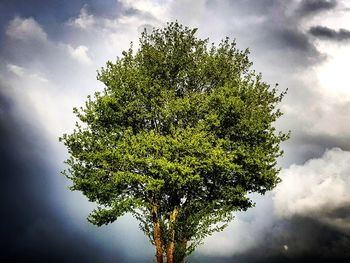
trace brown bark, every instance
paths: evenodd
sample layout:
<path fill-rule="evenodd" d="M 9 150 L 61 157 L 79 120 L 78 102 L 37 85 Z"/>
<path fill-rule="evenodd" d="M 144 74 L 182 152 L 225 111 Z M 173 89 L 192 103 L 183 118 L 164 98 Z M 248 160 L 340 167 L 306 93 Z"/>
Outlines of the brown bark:
<path fill-rule="evenodd" d="M 175 207 L 173 211 L 170 213 L 169 224 L 169 233 L 167 251 L 167 263 L 173 263 L 174 246 L 175 238 L 175 225 L 176 219 L 178 212 L 177 208 Z"/>
<path fill-rule="evenodd" d="M 185 238 L 184 237 L 181 241 L 181 248 L 183 251 L 183 256 L 180 262 L 181 263 L 185 263 L 186 252 L 187 244 L 187 239 Z"/>
<path fill-rule="evenodd" d="M 161 235 L 160 220 L 157 213 L 157 207 L 155 206 L 153 206 L 152 211 L 153 220 L 154 224 L 154 239 L 156 250 L 156 257 L 157 263 L 163 263 L 163 250 L 162 246 Z"/>

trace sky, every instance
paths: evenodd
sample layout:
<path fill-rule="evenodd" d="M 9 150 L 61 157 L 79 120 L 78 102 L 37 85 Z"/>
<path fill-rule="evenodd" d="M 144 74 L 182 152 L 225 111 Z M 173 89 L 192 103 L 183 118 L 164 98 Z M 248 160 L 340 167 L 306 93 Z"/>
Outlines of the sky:
<path fill-rule="evenodd" d="M 263 80 L 288 92 L 280 106 L 284 114 L 275 125 L 280 131 L 291 131 L 291 139 L 281 145 L 285 155 L 279 160 L 281 183 L 265 196 L 251 195 L 257 206 L 247 211 L 235 214 L 235 219 L 226 230 L 207 238 L 204 243 L 190 258 L 190 262 L 248 263 L 259 262 L 349 262 L 350 255 L 350 82 L 348 73 L 350 66 L 350 1 L 342 0 L 191 0 L 107 0 L 103 1 L 81 0 L 1 0 L 0 5 L 0 168 L 1 183 L 0 200 L 0 262 L 152 262 L 154 250 L 138 227 L 138 222 L 128 214 L 109 226 L 97 227 L 86 222 L 86 216 L 95 207 L 78 192 L 72 192 L 67 188 L 71 183 L 59 172 L 65 168 L 63 162 L 68 156 L 66 149 L 58 140 L 59 136 L 72 130 L 76 121 L 71 108 L 84 104 L 87 95 L 104 88 L 96 79 L 96 72 L 109 60 L 114 61 L 133 42 L 136 47 L 143 28 L 164 27 L 167 22 L 176 20 L 187 26 L 198 28 L 197 35 L 216 43 L 227 36 L 235 40 L 240 49 L 249 48 L 254 70 L 262 73 Z"/>

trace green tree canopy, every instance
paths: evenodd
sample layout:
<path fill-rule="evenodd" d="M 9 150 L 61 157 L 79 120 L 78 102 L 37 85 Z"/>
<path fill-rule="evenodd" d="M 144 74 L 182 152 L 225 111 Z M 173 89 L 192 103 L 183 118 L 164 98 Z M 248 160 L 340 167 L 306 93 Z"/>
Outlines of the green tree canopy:
<path fill-rule="evenodd" d="M 61 139 L 69 150 L 70 158 L 66 162 L 70 168 L 65 173 L 73 183 L 71 189 L 81 191 L 89 200 L 97 203 L 98 207 L 88 217 L 89 221 L 99 226 L 110 223 L 126 213 L 132 213 L 140 222 L 141 228 L 156 247 L 157 262 L 163 262 L 163 256 L 167 255 L 167 263 L 183 262 L 185 257 L 208 235 L 223 228 L 232 218 L 232 211 L 245 210 L 253 205 L 247 194 L 255 192 L 263 194 L 274 187 L 279 181 L 276 160 L 282 153 L 279 144 L 289 136 L 275 130 L 273 123 L 282 115 L 277 106 L 284 95 L 261 80 L 261 75 L 252 71 L 247 50 L 242 51 L 236 48 L 235 42 L 226 38 L 217 46 L 195 36 L 197 29 L 190 29 L 175 22 L 168 24 L 166 28 L 142 33 L 137 52 L 132 47 L 113 63 L 109 61 L 98 73 L 98 79 L 105 84 L 104 90 L 87 99 L 85 106 L 74 110 L 80 121 L 73 133 L 63 135 Z"/>

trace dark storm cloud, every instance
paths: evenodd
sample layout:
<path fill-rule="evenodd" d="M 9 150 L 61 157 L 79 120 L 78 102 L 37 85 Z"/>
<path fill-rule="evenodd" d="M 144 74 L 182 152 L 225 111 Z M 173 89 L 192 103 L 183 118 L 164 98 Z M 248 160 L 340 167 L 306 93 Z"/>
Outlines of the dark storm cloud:
<path fill-rule="evenodd" d="M 335 135 L 323 134 L 315 134 L 309 135 L 304 133 L 294 134 L 295 139 L 294 143 L 297 145 L 302 145 L 309 149 L 309 156 L 304 156 L 303 162 L 313 157 L 320 157 L 324 153 L 326 149 L 330 149 L 336 147 L 338 147 L 346 151 L 350 151 L 350 143 L 348 135 L 344 134 Z"/>
<path fill-rule="evenodd" d="M 0 202 L 1 215 L 0 224 L 0 262 L 35 262 L 39 263 L 56 262 L 118 262 L 124 262 L 117 255 L 113 255 L 113 260 L 107 257 L 107 253 L 98 245 L 93 236 L 81 232 L 69 224 L 69 217 L 62 218 L 62 211 L 57 211 L 57 203 L 52 199 L 50 175 L 52 172 L 46 158 L 47 154 L 44 140 L 31 126 L 17 119 L 13 111 L 14 104 L 4 93 L 5 87 L 0 84 L 0 173 L 1 179 Z"/>
<path fill-rule="evenodd" d="M 297 13 L 301 16 L 313 15 L 320 12 L 329 10 L 334 9 L 337 5 L 337 1 L 335 0 L 302 0 L 299 7 L 297 10 Z"/>
<path fill-rule="evenodd" d="M 264 242 L 259 243 L 259 245 L 241 253 L 236 254 L 231 257 L 216 257 L 196 255 L 192 257 L 190 262 L 197 263 L 209 263 L 213 262 L 220 263 L 286 263 L 342 263 L 349 262 L 350 258 L 350 254 L 349 250 L 350 244 L 350 235 L 344 233 L 331 226 L 320 222 L 309 217 L 304 217 L 296 216 L 289 219 L 285 219 L 275 222 L 272 229 L 267 229 L 263 238 Z"/>
<path fill-rule="evenodd" d="M 327 27 L 321 26 L 313 26 L 315 27 L 311 27 L 308 32 L 315 37 L 322 39 L 334 41 L 342 41 L 349 40 L 350 38 L 350 31 L 346 29 L 339 29 L 338 31 Z"/>
<path fill-rule="evenodd" d="M 309 262 L 347 262 L 350 258 L 350 236 L 330 225 L 319 221 L 310 217 L 294 216 L 294 217 L 276 222 L 273 228 L 267 231 L 265 235 L 265 242 L 258 247 L 244 253 L 244 254 L 235 256 L 233 262 Z"/>
<path fill-rule="evenodd" d="M 350 237 L 350 202 L 348 202 L 343 205 L 334 207 L 330 206 L 317 213 L 316 212 L 317 217 L 321 219 L 326 222 L 330 222 L 334 223 L 334 227 L 340 231 L 347 234 L 348 237 Z M 350 242 L 348 242 L 348 245 L 350 249 Z M 350 257 L 350 252 L 348 251 L 349 259 Z"/>
<path fill-rule="evenodd" d="M 294 52 L 294 56 L 300 57 L 299 56 L 303 57 L 300 62 L 308 65 L 312 63 L 318 62 L 324 58 L 315 47 L 314 44 L 310 40 L 307 34 L 306 34 L 297 28 L 290 28 L 286 27 L 281 29 L 277 27 L 276 31 L 273 31 L 274 39 L 273 43 L 271 40 L 271 45 L 282 50 L 287 51 L 289 50 Z"/>
<path fill-rule="evenodd" d="M 274 8 L 278 6 L 279 6 L 280 2 L 279 0 L 261 0 L 257 1 L 253 0 L 238 0 L 234 1 L 227 1 L 233 8 L 234 9 L 229 11 L 233 11 L 237 10 L 243 14 L 247 15 L 256 14 L 265 14 L 269 12 Z M 223 1 L 217 0 L 215 1 L 207 1 L 206 3 L 209 9 L 210 8 L 214 8 L 218 5 Z"/>
<path fill-rule="evenodd" d="M 335 227 L 310 217 L 295 216 L 288 219 L 283 219 L 275 222 L 272 229 L 266 229 L 264 236 L 264 242 L 242 253 L 234 255 L 233 257 L 218 257 L 194 258 L 193 262 L 224 262 L 247 263 L 279 263 L 283 262 L 298 263 L 319 263 L 317 262 L 332 263 L 349 262 L 350 258 L 350 235 L 340 231 Z M 343 207 L 336 210 L 325 212 L 334 219 L 346 219 L 349 224 L 349 207 Z"/>
<path fill-rule="evenodd" d="M 261 1 L 247 0 L 240 0 L 238 1 L 227 1 L 230 8 L 226 6 L 220 7 L 225 11 L 219 10 L 222 12 L 227 12 L 227 16 L 232 17 L 232 21 L 228 29 L 233 36 L 237 37 L 238 43 L 245 47 L 249 47 L 252 51 L 254 57 L 254 61 L 257 61 L 259 71 L 260 63 L 262 64 L 261 69 L 266 68 L 266 65 L 273 67 L 278 64 L 279 71 L 283 70 L 295 72 L 295 69 L 305 68 L 316 64 L 324 60 L 325 56 L 318 51 L 309 34 L 302 29 L 300 16 L 295 12 L 291 11 L 295 9 L 295 1 L 265 0 Z M 220 1 L 216 1 L 215 4 L 210 2 L 210 7 L 215 10 L 220 9 L 214 5 L 220 6 Z"/>

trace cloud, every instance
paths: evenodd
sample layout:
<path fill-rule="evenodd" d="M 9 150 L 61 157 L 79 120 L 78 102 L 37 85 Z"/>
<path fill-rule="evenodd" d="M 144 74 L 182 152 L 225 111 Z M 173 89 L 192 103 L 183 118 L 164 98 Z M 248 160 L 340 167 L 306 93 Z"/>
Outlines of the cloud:
<path fill-rule="evenodd" d="M 324 59 L 324 55 L 318 51 L 312 40 L 303 27 L 303 22 L 294 12 L 297 5 L 298 1 L 263 0 L 259 1 L 250 0 L 224 1 L 196 1 L 188 5 L 188 1 L 174 1 L 169 4 L 168 11 L 168 18 L 177 19 L 182 23 L 199 28 L 198 33 L 204 37 L 210 37 L 210 41 L 219 42 L 223 37 L 228 36 L 237 39 L 238 48 L 250 48 L 255 65 L 254 68 L 266 75 L 275 64 L 279 73 L 275 75 L 281 76 L 281 71 L 289 71 L 289 74 L 295 74 L 296 69 L 304 69 L 312 65 L 319 63 Z M 266 69 L 268 64 L 269 71 Z"/>
<path fill-rule="evenodd" d="M 73 48 L 72 46 L 68 45 L 68 49 L 71 56 L 73 58 L 83 64 L 90 64 L 92 63 L 91 59 L 88 54 L 88 47 L 87 47 L 83 45 L 77 46 L 79 47 Z"/>
<path fill-rule="evenodd" d="M 16 17 L 10 21 L 6 29 L 6 34 L 11 37 L 15 39 L 24 40 L 33 40 L 31 39 L 40 40 L 45 40 L 47 39 L 47 35 L 41 26 L 37 23 L 35 19 L 31 17 L 27 18 Z"/>
<path fill-rule="evenodd" d="M 349 249 L 350 243 L 350 236 L 345 233 L 339 232 L 338 230 L 309 217 L 293 216 L 292 218 L 280 220 L 275 220 L 272 225 L 263 232 L 260 237 L 261 241 L 249 249 L 232 255 L 219 256 L 214 254 L 202 256 L 197 254 L 192 257 L 194 262 L 211 263 L 211 262 L 226 263 L 230 262 L 235 263 L 279 263 L 283 262 L 296 263 L 345 263 L 349 261 L 350 257 L 350 253 Z M 249 230 L 245 235 L 250 235 Z M 245 239 L 240 239 L 243 243 Z M 240 238 L 235 236 L 234 238 Z"/>
<path fill-rule="evenodd" d="M 330 224 L 339 226 L 350 232 L 350 217 L 340 218 L 337 216 L 338 212 L 343 210 L 349 206 L 350 202 L 350 151 L 344 151 L 338 148 L 327 150 L 321 158 L 308 160 L 304 165 L 293 165 L 281 172 L 282 181 L 274 191 L 274 196 L 273 198 L 277 215 L 281 217 L 302 216 L 308 216 Z"/>
<path fill-rule="evenodd" d="M 36 73 L 32 74 L 29 76 L 35 80 L 42 82 L 48 82 L 50 81 L 41 75 L 39 74 L 34 74 Z"/>
<path fill-rule="evenodd" d="M 93 68 L 97 69 L 104 65 L 109 60 L 113 61 L 121 54 L 123 50 L 127 50 L 130 46 L 130 42 L 137 43 L 140 35 L 140 29 L 145 27 L 148 29 L 155 27 L 163 26 L 162 22 L 148 11 L 142 9 L 148 6 L 146 2 L 142 5 L 138 6 L 138 9 L 132 5 L 136 3 L 125 3 L 122 1 L 117 3 L 119 6 L 113 16 L 109 15 L 92 13 L 93 9 L 88 11 L 87 6 L 83 7 L 78 17 L 73 17 L 67 20 L 65 29 L 65 33 L 70 36 L 68 41 L 69 45 L 68 50 L 71 57 Z M 85 25 L 85 20 L 92 21 L 87 23 L 90 26 L 84 26 L 83 31 L 81 26 L 78 26 L 75 22 L 79 21 Z"/>
<path fill-rule="evenodd" d="M 350 257 L 348 249 L 350 242 L 350 151 L 344 151 L 338 148 L 334 148 L 325 152 L 323 156 L 309 160 L 304 165 L 293 165 L 281 172 L 282 181 L 272 193 L 272 199 L 268 196 L 256 199 L 257 204 L 255 208 L 251 209 L 244 213 L 239 213 L 234 221 L 226 231 L 218 233 L 207 239 L 205 244 L 199 250 L 207 259 L 199 256 L 201 262 L 242 262 L 246 263 L 267 262 L 346 262 Z M 212 255 L 217 257 L 208 259 Z"/>
<path fill-rule="evenodd" d="M 137 10 L 140 12 L 139 15 L 147 16 L 148 15 L 158 19 L 163 20 L 165 16 L 168 16 L 168 10 L 171 5 L 166 1 L 162 1 L 140 0 L 120 0 L 120 1 L 124 6 L 126 8 L 130 10 L 131 9 Z"/>
<path fill-rule="evenodd" d="M 310 28 L 308 32 L 315 37 L 322 39 L 336 41 L 342 41 L 349 40 L 350 38 L 350 31 L 342 28 L 338 30 L 339 31 L 323 26 L 314 26 Z"/>
<path fill-rule="evenodd" d="M 321 158 L 310 160 L 303 165 L 293 165 L 287 169 L 283 169 L 281 173 L 282 181 L 274 191 L 273 198 L 268 197 L 258 198 L 256 207 L 242 214 L 238 214 L 237 218 L 226 231 L 219 233 L 207 239 L 200 252 L 206 255 L 226 256 L 225 263 L 230 261 L 227 257 L 233 256 L 233 262 L 307 262 L 307 258 L 313 263 L 322 258 L 328 258 L 329 262 L 333 260 L 348 258 L 350 254 L 346 249 L 350 242 L 350 176 L 350 152 L 335 148 L 325 152 Z M 221 262 L 215 259 L 211 261 Z"/>
<path fill-rule="evenodd" d="M 279 48 L 290 49 L 296 52 L 305 54 L 306 55 L 312 57 L 316 57 L 320 56 L 320 54 L 315 47 L 308 37 L 309 36 L 300 30 L 301 29 L 295 28 L 290 28 L 286 27 L 281 29 L 277 29 L 274 33 L 275 37 L 276 37 L 275 44 L 276 46 L 279 45 Z"/>
<path fill-rule="evenodd" d="M 350 151 L 344 151 L 338 148 L 334 148 L 325 152 L 323 156 L 309 160 L 304 165 L 293 165 L 281 172 L 282 181 L 273 192 L 272 199 L 266 197 L 257 199 L 257 207 L 239 215 L 227 232 L 222 232 L 210 237 L 200 251 L 205 257 L 198 256 L 201 262 L 242 262 L 247 263 L 276 262 L 347 262 L 350 257 L 350 199 Z"/>
<path fill-rule="evenodd" d="M 95 20 L 94 15 L 88 13 L 87 6 L 84 6 L 80 11 L 79 15 L 77 18 L 73 18 L 68 21 L 68 24 L 74 26 L 78 28 L 85 29 L 91 28 L 95 23 Z"/>
<path fill-rule="evenodd" d="M 12 64 L 7 64 L 7 67 L 8 71 L 9 71 L 18 77 L 30 79 L 35 81 L 44 82 L 48 82 L 48 79 L 43 76 L 42 74 L 36 73 L 30 73 L 30 71 L 20 66 Z"/>
<path fill-rule="evenodd" d="M 13 64 L 8 64 L 7 67 L 10 72 L 20 77 L 24 76 L 24 68 L 21 67 Z"/>
<path fill-rule="evenodd" d="M 302 16 L 314 15 L 315 14 L 324 11 L 326 11 L 334 9 L 337 5 L 337 1 L 335 0 L 302 0 L 298 9 L 297 8 L 297 13 Z"/>
<path fill-rule="evenodd" d="M 299 216 L 294 216 L 288 219 L 278 220 L 274 221 L 272 228 L 266 230 L 263 236 L 263 240 L 259 245 L 239 254 L 233 256 L 230 261 L 226 259 L 226 262 L 263 263 L 277 263 L 284 262 L 299 263 L 338 262 L 348 262 L 350 255 L 348 248 L 350 244 L 350 236 L 343 232 L 341 232 L 329 225 L 323 223 L 314 218 Z"/>

